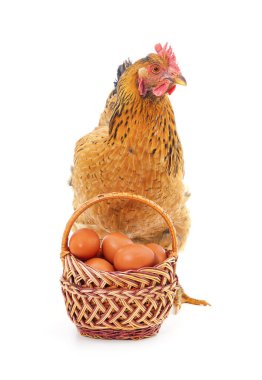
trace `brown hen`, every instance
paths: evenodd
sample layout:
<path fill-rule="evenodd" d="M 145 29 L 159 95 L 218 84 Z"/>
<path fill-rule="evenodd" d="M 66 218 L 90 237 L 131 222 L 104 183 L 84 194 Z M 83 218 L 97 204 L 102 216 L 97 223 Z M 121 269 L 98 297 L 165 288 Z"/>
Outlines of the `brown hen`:
<path fill-rule="evenodd" d="M 156 45 L 157 54 L 151 54 L 133 64 L 126 62 L 120 71 L 120 77 L 116 87 L 116 95 L 113 91 L 108 98 L 105 110 L 100 118 L 99 127 L 79 140 L 76 145 L 72 178 L 72 184 L 74 191 L 74 209 L 86 200 L 100 193 L 121 191 L 139 194 L 153 200 L 164 208 L 172 218 L 177 232 L 179 248 L 183 247 L 189 230 L 190 220 L 185 204 L 188 197 L 183 184 L 184 168 L 182 147 L 176 129 L 174 114 L 168 95 L 174 90 L 176 83 L 186 84 L 175 61 L 175 57 L 171 49 Z M 121 231 L 129 235 L 132 239 L 144 242 L 157 242 L 167 247 L 170 242 L 165 223 L 154 211 L 149 208 L 131 201 L 112 201 L 105 204 L 101 203 L 84 214 L 78 221 L 83 224 L 97 230 L 102 236 L 110 231 Z M 123 68 L 127 69 L 122 73 Z"/>

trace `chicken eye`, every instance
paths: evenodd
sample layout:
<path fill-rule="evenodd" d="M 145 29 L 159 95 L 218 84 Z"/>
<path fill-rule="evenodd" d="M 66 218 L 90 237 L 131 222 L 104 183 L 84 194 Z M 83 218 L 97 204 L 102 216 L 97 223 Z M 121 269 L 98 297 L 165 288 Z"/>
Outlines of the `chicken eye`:
<path fill-rule="evenodd" d="M 151 72 L 154 74 L 158 74 L 160 71 L 160 67 L 157 65 L 153 65 L 151 68 Z"/>

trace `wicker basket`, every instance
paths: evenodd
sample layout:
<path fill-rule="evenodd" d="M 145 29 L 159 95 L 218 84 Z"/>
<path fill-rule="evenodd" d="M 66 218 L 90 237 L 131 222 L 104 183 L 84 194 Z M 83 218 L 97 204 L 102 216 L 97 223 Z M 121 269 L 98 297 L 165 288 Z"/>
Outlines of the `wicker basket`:
<path fill-rule="evenodd" d="M 63 275 L 61 279 L 61 285 L 67 311 L 69 316 L 78 329 L 81 335 L 97 338 L 112 339 L 141 339 L 157 334 L 163 321 L 167 316 L 173 305 L 175 297 L 179 287 L 176 271 L 177 252 L 176 235 L 171 219 L 163 209 L 152 201 L 140 196 L 127 193 L 110 193 L 100 195 L 84 203 L 72 216 L 67 224 L 63 235 L 61 256 L 63 265 Z M 109 272 L 98 271 L 86 265 L 71 254 L 68 247 L 68 237 L 73 224 L 84 211 L 96 203 L 116 198 L 134 200 L 145 204 L 157 211 L 167 223 L 172 239 L 172 250 L 167 251 L 167 259 L 162 263 L 153 267 L 147 267 L 136 270 Z"/>

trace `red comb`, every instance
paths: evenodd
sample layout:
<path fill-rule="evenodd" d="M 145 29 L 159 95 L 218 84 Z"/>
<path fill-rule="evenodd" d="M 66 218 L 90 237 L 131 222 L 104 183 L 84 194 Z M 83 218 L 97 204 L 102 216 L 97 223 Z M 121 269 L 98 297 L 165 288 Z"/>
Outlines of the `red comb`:
<path fill-rule="evenodd" d="M 176 62 L 176 58 L 170 45 L 169 49 L 167 43 L 162 47 L 163 46 L 159 43 L 155 45 L 155 50 L 160 57 L 168 59 L 169 65 L 173 70 L 176 74 L 180 74 L 181 72 Z"/>

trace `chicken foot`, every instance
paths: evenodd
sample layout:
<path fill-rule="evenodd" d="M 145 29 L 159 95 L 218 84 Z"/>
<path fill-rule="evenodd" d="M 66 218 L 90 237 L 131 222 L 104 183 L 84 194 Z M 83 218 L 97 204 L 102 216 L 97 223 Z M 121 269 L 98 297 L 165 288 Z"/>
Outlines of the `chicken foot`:
<path fill-rule="evenodd" d="M 207 302 L 208 301 L 196 299 L 188 296 L 184 291 L 182 287 L 179 284 L 175 298 L 174 303 L 175 313 L 177 313 L 180 309 L 183 303 L 188 303 L 194 305 L 206 306 L 210 306 L 212 305 Z"/>

